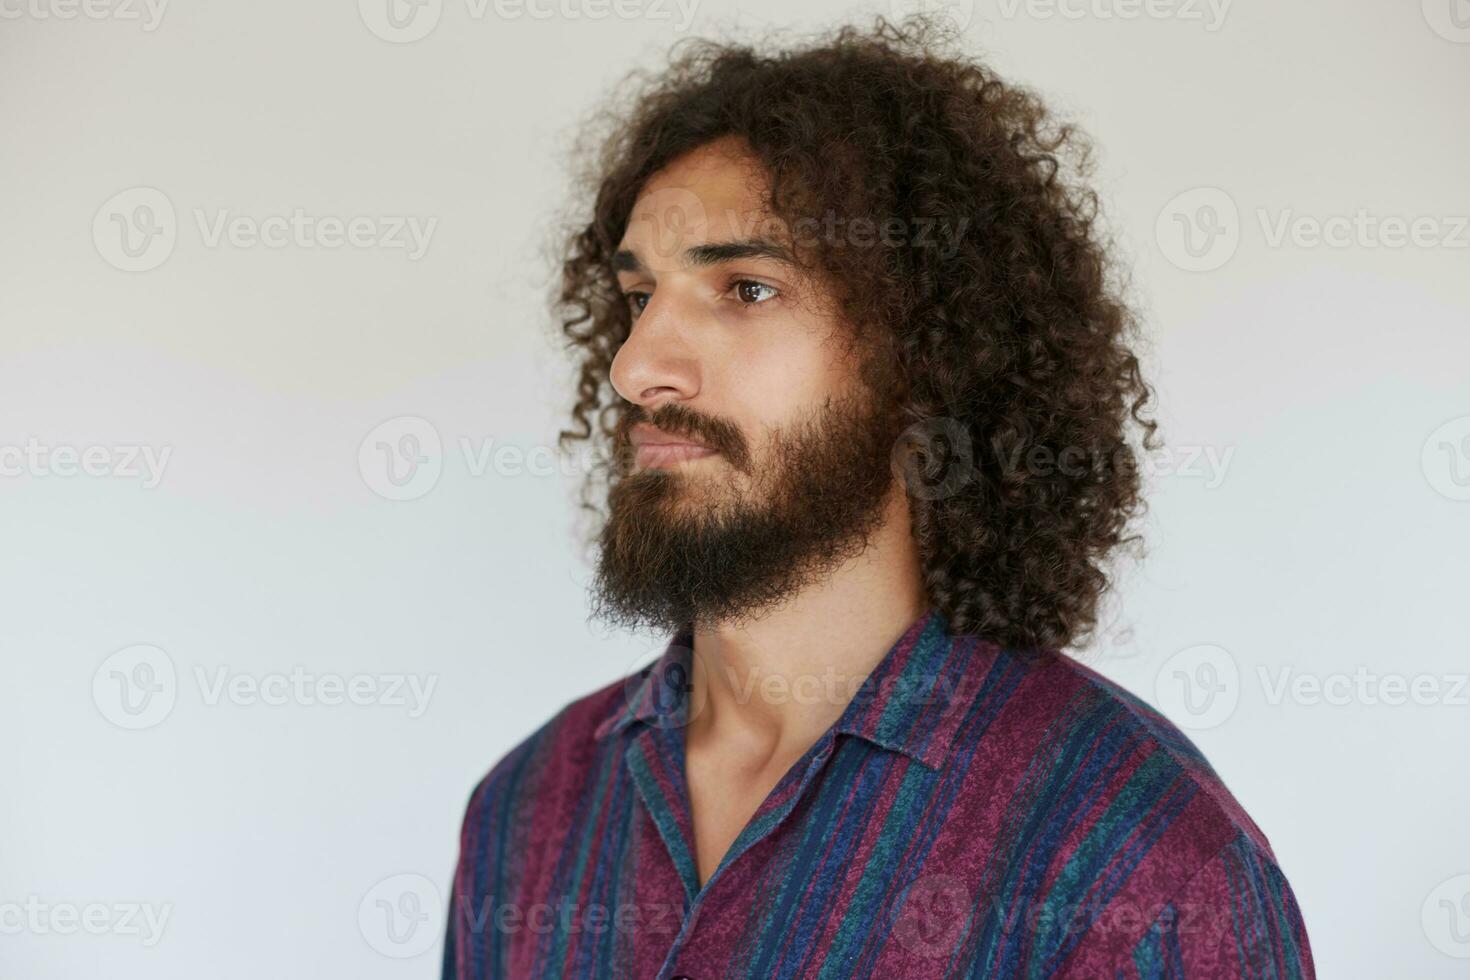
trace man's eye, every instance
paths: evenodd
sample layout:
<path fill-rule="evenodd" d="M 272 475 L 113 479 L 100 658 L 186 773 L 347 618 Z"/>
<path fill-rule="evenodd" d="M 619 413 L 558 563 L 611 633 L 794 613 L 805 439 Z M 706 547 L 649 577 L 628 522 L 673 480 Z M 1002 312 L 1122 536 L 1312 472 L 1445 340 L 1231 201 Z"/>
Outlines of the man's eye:
<path fill-rule="evenodd" d="M 632 313 L 635 317 L 643 312 L 650 298 L 649 292 L 635 291 L 629 291 L 624 294 L 626 300 Z"/>
<path fill-rule="evenodd" d="M 777 294 L 777 290 L 763 283 L 747 280 L 740 280 L 735 283 L 734 287 L 737 298 L 744 304 L 756 304 L 772 298 Z"/>

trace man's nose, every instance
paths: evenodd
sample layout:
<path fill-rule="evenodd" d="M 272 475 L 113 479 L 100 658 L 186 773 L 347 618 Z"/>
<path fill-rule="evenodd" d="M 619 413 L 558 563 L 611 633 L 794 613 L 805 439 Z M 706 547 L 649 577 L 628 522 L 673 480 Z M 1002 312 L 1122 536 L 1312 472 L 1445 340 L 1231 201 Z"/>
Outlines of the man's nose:
<path fill-rule="evenodd" d="M 621 346 L 614 358 L 610 372 L 611 383 L 620 396 L 651 411 L 660 405 L 673 401 L 686 401 L 698 395 L 700 384 L 699 357 L 688 335 L 689 326 L 698 315 L 679 301 L 670 289 L 661 289 L 654 292 L 633 324 L 629 337 Z"/>

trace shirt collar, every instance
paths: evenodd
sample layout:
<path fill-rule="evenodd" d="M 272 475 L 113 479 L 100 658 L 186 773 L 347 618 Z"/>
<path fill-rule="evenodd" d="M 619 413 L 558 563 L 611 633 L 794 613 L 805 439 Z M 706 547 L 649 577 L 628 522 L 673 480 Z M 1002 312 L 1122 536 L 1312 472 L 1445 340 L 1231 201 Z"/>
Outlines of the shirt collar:
<path fill-rule="evenodd" d="M 935 770 L 940 768 L 999 648 L 972 635 L 952 635 L 942 614 L 932 606 L 907 628 L 861 685 L 835 724 L 834 731 L 858 737 L 884 749 L 902 753 Z M 613 708 L 596 729 L 593 737 L 601 741 L 639 721 L 657 727 L 680 727 L 687 711 L 693 633 L 687 626 L 673 635 L 660 658 L 624 680 L 624 697 L 615 699 Z"/>

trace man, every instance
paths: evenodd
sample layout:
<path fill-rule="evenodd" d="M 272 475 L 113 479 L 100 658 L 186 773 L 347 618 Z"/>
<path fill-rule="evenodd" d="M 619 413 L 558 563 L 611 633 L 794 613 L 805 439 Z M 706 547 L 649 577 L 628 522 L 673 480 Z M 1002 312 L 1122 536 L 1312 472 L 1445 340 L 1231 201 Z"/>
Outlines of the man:
<path fill-rule="evenodd" d="M 1127 308 L 1115 294 L 1088 195 L 1058 179 L 1057 167 L 1077 137 L 1053 126 L 1040 101 L 953 52 L 933 26 L 881 24 L 792 51 L 696 46 L 641 92 L 596 160 L 594 213 L 568 245 L 562 294 L 565 331 L 582 365 L 571 440 L 605 439 L 613 448 L 593 599 L 601 619 L 670 635 L 656 664 L 571 703 L 498 762 L 473 793 L 465 816 L 446 939 L 445 978 L 499 977 L 1312 977 L 1300 910 L 1266 840 L 1192 744 L 1150 708 L 1061 653 L 1093 630 L 1110 557 L 1140 504 L 1131 426 L 1152 437 Z"/>

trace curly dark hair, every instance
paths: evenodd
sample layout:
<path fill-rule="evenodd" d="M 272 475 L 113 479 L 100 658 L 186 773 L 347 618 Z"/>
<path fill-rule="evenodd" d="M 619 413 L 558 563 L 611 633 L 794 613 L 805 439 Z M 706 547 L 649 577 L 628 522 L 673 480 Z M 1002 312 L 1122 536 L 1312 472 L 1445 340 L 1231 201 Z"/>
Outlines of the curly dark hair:
<path fill-rule="evenodd" d="M 863 371 L 922 432 L 920 456 L 928 469 L 937 445 L 966 478 L 940 492 L 909 493 L 926 594 L 957 633 L 975 633 L 1009 648 L 1052 649 L 1081 644 L 1096 630 L 1099 603 L 1110 583 L 1106 564 L 1143 506 L 1130 420 L 1142 428 L 1144 449 L 1152 449 L 1157 423 L 1143 415 L 1152 394 L 1133 351 L 1138 330 L 1098 222 L 1098 195 L 1062 173 L 1070 162 L 1080 179 L 1091 173 L 1089 144 L 1073 126 L 1057 124 L 1038 96 L 1006 82 L 959 50 L 953 29 L 922 17 L 895 24 L 880 17 L 869 31 L 849 26 L 797 48 L 691 39 L 676 45 L 667 68 L 630 75 L 602 131 L 583 137 L 598 146 L 583 178 L 593 199 L 590 217 L 567 229 L 557 307 L 579 371 L 572 426 L 558 436 L 563 451 L 581 439 L 609 448 L 628 404 L 613 392 L 609 369 L 633 322 L 611 263 L 643 183 L 680 155 L 723 136 L 741 137 L 770 175 L 769 211 L 790 227 L 817 214 L 948 230 L 948 239 L 885 239 L 862 247 L 828 237 L 802 249 L 802 263 L 829 283 L 854 334 L 866 340 Z M 596 508 L 591 479 L 584 487 L 583 507 Z"/>

